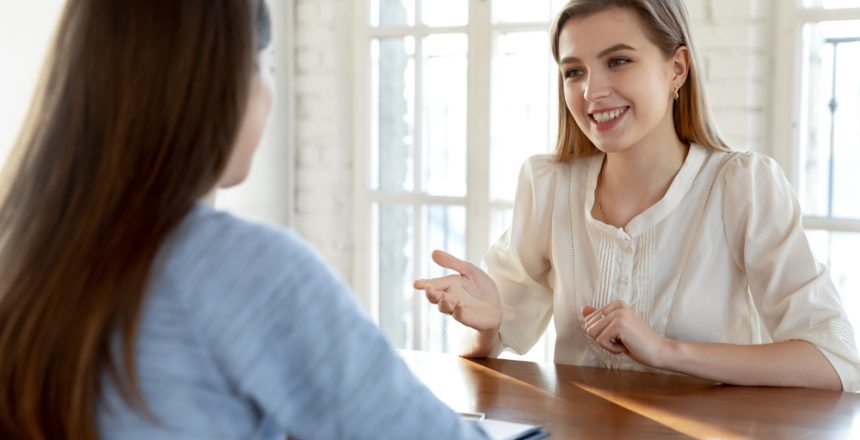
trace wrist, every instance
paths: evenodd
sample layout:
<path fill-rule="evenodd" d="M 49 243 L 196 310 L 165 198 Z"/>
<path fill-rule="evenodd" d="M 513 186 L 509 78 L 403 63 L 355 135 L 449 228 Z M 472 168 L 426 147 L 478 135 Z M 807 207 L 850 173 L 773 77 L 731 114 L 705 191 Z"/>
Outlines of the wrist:
<path fill-rule="evenodd" d="M 663 338 L 663 342 L 661 348 L 658 352 L 658 355 L 654 366 L 661 369 L 672 370 L 677 370 L 684 351 L 684 342 L 667 338 Z"/>
<path fill-rule="evenodd" d="M 487 348 L 488 354 L 489 355 L 495 354 L 498 350 L 501 344 L 500 332 L 498 327 L 493 329 L 479 332 L 479 337 L 482 346 Z"/>
<path fill-rule="evenodd" d="M 463 355 L 467 357 L 474 357 L 479 358 L 496 356 L 500 350 L 501 346 L 501 342 L 499 330 L 497 329 L 483 330 L 476 331 L 473 348 Z"/>
<path fill-rule="evenodd" d="M 479 346 L 491 346 L 495 347 L 500 345 L 500 331 L 503 320 L 499 312 L 498 321 L 493 323 L 485 323 L 486 327 L 482 328 L 474 328 L 478 335 Z"/>

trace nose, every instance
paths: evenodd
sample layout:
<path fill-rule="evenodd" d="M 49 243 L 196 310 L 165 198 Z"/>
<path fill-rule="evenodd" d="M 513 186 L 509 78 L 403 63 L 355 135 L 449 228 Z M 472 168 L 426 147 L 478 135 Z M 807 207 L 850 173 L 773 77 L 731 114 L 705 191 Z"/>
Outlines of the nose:
<path fill-rule="evenodd" d="M 609 96 L 611 89 L 605 75 L 592 73 L 588 74 L 587 80 L 583 82 L 583 96 L 588 101 L 593 102 Z"/>

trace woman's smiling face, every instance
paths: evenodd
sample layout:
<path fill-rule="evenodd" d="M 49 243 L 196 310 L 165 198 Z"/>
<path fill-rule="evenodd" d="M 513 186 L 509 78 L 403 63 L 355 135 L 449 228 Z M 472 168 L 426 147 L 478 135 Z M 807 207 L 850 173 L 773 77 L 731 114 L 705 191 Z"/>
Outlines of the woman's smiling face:
<path fill-rule="evenodd" d="M 672 116 L 672 98 L 676 88 L 683 84 L 683 78 L 679 76 L 678 58 L 686 64 L 686 47 L 677 50 L 674 57 L 667 58 L 648 37 L 640 21 L 632 11 L 614 8 L 580 19 L 571 19 L 564 26 L 559 37 L 559 67 L 564 80 L 564 94 L 567 107 L 581 131 L 601 150 L 608 153 L 622 151 L 642 143 L 659 143 L 676 141 Z"/>

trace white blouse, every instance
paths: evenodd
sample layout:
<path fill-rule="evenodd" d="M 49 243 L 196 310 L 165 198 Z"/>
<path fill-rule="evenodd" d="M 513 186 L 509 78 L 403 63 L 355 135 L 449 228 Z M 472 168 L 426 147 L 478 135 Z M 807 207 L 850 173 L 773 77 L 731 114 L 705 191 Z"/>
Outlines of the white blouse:
<path fill-rule="evenodd" d="M 801 225 L 801 209 L 796 196 L 778 165 L 770 158 L 750 152 L 720 152 L 692 144 L 684 163 L 663 198 L 620 229 L 592 218 L 595 186 L 604 156 L 600 154 L 560 164 L 547 155 L 533 156 L 522 166 L 511 227 L 488 252 L 483 263 L 501 292 L 504 317 L 500 335 L 504 346 L 520 354 L 527 352 L 544 332 L 552 316 L 556 327 L 555 363 L 648 370 L 625 355 L 612 355 L 586 336 L 580 310 L 585 305 L 601 307 L 617 299 L 625 301 L 637 315 L 657 333 L 676 340 L 753 344 L 799 339 L 814 343 L 837 370 L 845 391 L 860 390 L 859 362 L 852 329 L 826 267 L 815 260 Z"/>

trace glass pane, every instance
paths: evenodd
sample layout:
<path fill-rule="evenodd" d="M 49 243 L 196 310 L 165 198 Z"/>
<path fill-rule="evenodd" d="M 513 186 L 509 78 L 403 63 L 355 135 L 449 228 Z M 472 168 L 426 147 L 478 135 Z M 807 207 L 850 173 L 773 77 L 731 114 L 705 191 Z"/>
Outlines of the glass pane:
<path fill-rule="evenodd" d="M 860 295 L 860 274 L 857 270 L 857 263 L 860 259 L 860 233 L 842 232 L 833 232 L 817 230 L 807 232 L 813 252 L 818 260 L 829 265 L 834 283 L 841 296 L 843 306 L 848 315 L 855 332 L 855 340 L 860 334 Z"/>
<path fill-rule="evenodd" d="M 856 8 L 860 7 L 860 0 L 804 0 L 804 6 L 808 8 L 818 7 L 819 8 L 831 9 L 852 8 Z"/>
<path fill-rule="evenodd" d="M 372 68 L 371 158 L 371 188 L 383 191 L 411 191 L 414 187 L 414 128 L 415 82 L 414 37 L 373 39 L 371 43 Z"/>
<path fill-rule="evenodd" d="M 412 206 L 383 204 L 374 206 L 378 242 L 375 274 L 378 278 L 376 289 L 379 293 L 379 322 L 381 328 L 393 346 L 400 348 L 418 348 L 413 345 L 414 337 L 413 306 L 415 299 L 415 293 L 411 286 L 413 279 L 413 266 L 414 210 Z"/>
<path fill-rule="evenodd" d="M 468 24 L 468 12 L 469 2 L 466 0 L 423 0 L 421 3 L 421 12 L 422 22 L 429 26 L 459 26 Z"/>
<path fill-rule="evenodd" d="M 422 262 L 427 265 L 421 272 L 430 277 L 443 276 L 448 272 L 431 261 L 429 257 L 431 250 L 440 249 L 460 258 L 464 258 L 466 251 L 466 210 L 464 206 L 443 206 L 435 205 L 425 208 L 426 219 L 425 240 L 427 248 L 422 257 Z M 423 301 L 427 325 L 425 327 L 425 349 L 433 351 L 450 351 L 458 348 L 455 332 L 449 331 L 453 325 L 457 325 L 453 319 L 438 312 L 437 306 Z M 422 295 L 418 292 L 419 297 L 424 300 Z"/>
<path fill-rule="evenodd" d="M 804 33 L 805 44 L 804 73 L 805 92 L 800 134 L 801 180 L 800 184 L 801 198 L 805 213 L 809 215 L 848 218 L 860 218 L 860 203 L 857 203 L 856 190 L 860 185 L 860 151 L 857 147 L 860 139 L 860 80 L 860 21 L 824 22 L 806 26 Z"/>
<path fill-rule="evenodd" d="M 554 91 L 557 86 L 553 79 L 556 70 L 550 56 L 549 39 L 546 32 L 496 33 L 493 58 L 491 97 L 490 194 L 492 200 L 513 201 L 516 189 L 518 172 L 525 159 L 534 154 L 547 153 L 551 148 L 551 143 L 555 138 L 555 111 L 557 105 Z"/>
<path fill-rule="evenodd" d="M 370 26 L 412 26 L 415 22 L 415 0 L 370 0 Z"/>
<path fill-rule="evenodd" d="M 517 23 L 548 22 L 555 11 L 552 7 L 549 0 L 532 0 L 528 1 L 518 0 L 493 0 L 492 7 L 493 22 L 498 23 Z"/>
<path fill-rule="evenodd" d="M 423 115 L 422 142 L 423 174 L 426 192 L 434 195 L 463 196 L 466 192 L 466 161 L 467 37 L 463 34 L 440 34 L 426 37 L 423 41 Z"/>

